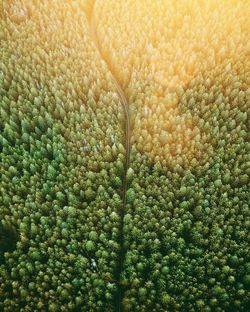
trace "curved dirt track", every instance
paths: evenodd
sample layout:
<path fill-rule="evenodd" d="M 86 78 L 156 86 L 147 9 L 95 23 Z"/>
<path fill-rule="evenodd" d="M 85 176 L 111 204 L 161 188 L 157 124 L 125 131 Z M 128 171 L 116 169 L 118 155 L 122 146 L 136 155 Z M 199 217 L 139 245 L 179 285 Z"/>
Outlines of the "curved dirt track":
<path fill-rule="evenodd" d="M 115 305 L 116 309 L 115 311 L 119 312 L 123 310 L 121 302 L 123 297 L 124 287 L 120 280 L 120 276 L 123 268 L 123 264 L 125 255 L 124 242 L 124 236 L 123 232 L 124 222 L 124 218 L 127 201 L 127 191 L 128 187 L 127 178 L 127 172 L 129 168 L 130 164 L 130 152 L 131 146 L 130 144 L 131 132 L 129 114 L 129 105 L 125 94 L 115 75 L 112 70 L 108 61 L 103 55 L 98 38 L 96 30 L 95 16 L 95 6 L 99 1 L 95 1 L 93 5 L 89 20 L 90 26 L 90 31 L 92 39 L 95 44 L 96 48 L 99 52 L 101 58 L 106 64 L 109 70 L 112 81 L 115 86 L 124 109 L 125 119 L 125 148 L 126 152 L 125 171 L 123 180 L 122 191 L 122 205 L 120 213 L 120 217 L 121 221 L 120 226 L 120 238 L 119 236 L 120 249 L 119 258 L 116 271 L 113 280 L 117 285 L 119 289 L 115 299 Z"/>

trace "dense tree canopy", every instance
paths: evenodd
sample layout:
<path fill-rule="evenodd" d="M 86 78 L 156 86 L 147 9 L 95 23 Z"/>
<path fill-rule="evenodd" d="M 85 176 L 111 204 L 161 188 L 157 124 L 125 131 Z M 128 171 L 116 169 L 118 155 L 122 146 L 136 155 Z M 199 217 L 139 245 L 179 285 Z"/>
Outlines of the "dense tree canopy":
<path fill-rule="evenodd" d="M 140 312 L 187 311 L 246 311 L 250 304 L 249 192 L 250 152 L 248 115 L 250 106 L 249 1 L 230 1 L 118 0 L 93 1 L 5 0 L 0 3 L 0 100 L 1 120 L 0 127 L 1 179 L 0 214 L 0 311 L 24 311 L 136 311 Z M 114 78 L 122 89 L 128 105 L 131 137 L 128 150 L 125 113 L 120 92 L 114 83 Z"/>

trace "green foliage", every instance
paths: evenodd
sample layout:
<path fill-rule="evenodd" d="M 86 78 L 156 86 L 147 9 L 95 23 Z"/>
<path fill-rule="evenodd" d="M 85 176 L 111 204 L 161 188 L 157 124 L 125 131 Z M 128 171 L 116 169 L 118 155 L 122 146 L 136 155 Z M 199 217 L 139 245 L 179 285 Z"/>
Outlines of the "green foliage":
<path fill-rule="evenodd" d="M 0 206 L 0 311 L 8 312 L 45 311 L 127 311 L 139 312 L 188 311 L 247 311 L 250 302 L 249 225 L 249 159 L 250 145 L 248 140 L 249 82 L 249 61 L 246 56 L 249 5 L 247 1 L 238 1 L 237 5 L 226 1 L 193 2 L 165 0 L 153 1 L 97 1 L 93 13 L 97 18 L 96 31 L 101 46 L 98 54 L 90 40 L 89 16 L 94 4 L 93 0 L 73 1 L 5 1 L 0 2 L 0 130 L 1 187 Z M 127 155 L 124 129 L 127 125 L 121 101 L 108 69 L 108 65 L 121 84 L 129 103 L 131 153 Z M 107 61 L 107 67 L 101 57 L 102 52 Z"/>
<path fill-rule="evenodd" d="M 76 2 L 68 1 L 38 2 L 25 0 L 21 3 L 5 1 L 0 6 L 0 89 L 1 129 L 0 141 L 1 165 L 0 227 L 0 310 L 5 312 L 26 311 L 96 311 L 113 310 L 116 288 L 109 288 L 104 276 L 112 276 L 115 270 L 119 247 L 117 243 L 120 202 L 120 186 L 121 180 L 114 169 L 118 163 L 120 167 L 124 166 L 123 125 L 118 117 L 122 114 L 123 110 L 110 78 L 99 57 L 89 39 L 88 26 L 85 10 L 90 10 L 92 5 L 89 1 Z M 110 133 L 115 139 L 111 144 Z M 100 281 L 96 286 L 95 279 Z"/>

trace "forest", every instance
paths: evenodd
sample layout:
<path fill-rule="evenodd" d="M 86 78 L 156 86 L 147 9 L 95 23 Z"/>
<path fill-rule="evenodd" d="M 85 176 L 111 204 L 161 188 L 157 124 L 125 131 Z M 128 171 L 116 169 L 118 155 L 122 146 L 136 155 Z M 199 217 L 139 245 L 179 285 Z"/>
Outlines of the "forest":
<path fill-rule="evenodd" d="M 249 202 L 250 145 L 249 138 L 250 84 L 250 0 L 244 0 L 39 0 L 1 0 L 0 5 L 0 299 L 0 311 L 7 312 L 172 312 L 224 312 L 250 311 L 250 219 Z"/>

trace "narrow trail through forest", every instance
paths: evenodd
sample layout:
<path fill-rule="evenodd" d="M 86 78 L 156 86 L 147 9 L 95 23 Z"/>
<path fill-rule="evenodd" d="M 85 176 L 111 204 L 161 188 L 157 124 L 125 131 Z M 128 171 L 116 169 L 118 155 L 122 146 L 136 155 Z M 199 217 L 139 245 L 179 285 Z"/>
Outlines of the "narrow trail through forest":
<path fill-rule="evenodd" d="M 95 1 L 92 8 L 90 15 L 89 21 L 90 25 L 90 31 L 92 39 L 102 59 L 106 64 L 108 68 L 113 82 L 119 95 L 119 97 L 124 109 L 125 119 L 125 145 L 126 155 L 124 176 L 123 180 L 122 189 L 122 206 L 120 212 L 120 217 L 121 221 L 119 231 L 119 237 L 120 249 L 119 258 L 115 274 L 113 280 L 118 282 L 118 292 L 115 299 L 115 307 L 117 312 L 123 310 L 121 302 L 122 303 L 124 288 L 121 283 L 120 279 L 123 268 L 123 264 L 125 255 L 124 242 L 124 217 L 126 208 L 127 200 L 127 188 L 128 190 L 127 174 L 130 164 L 130 156 L 131 142 L 130 144 L 131 132 L 129 114 L 129 105 L 125 94 L 123 90 L 111 68 L 108 60 L 104 56 L 101 49 L 96 30 L 95 17 L 94 19 L 95 6 L 98 1 Z"/>

